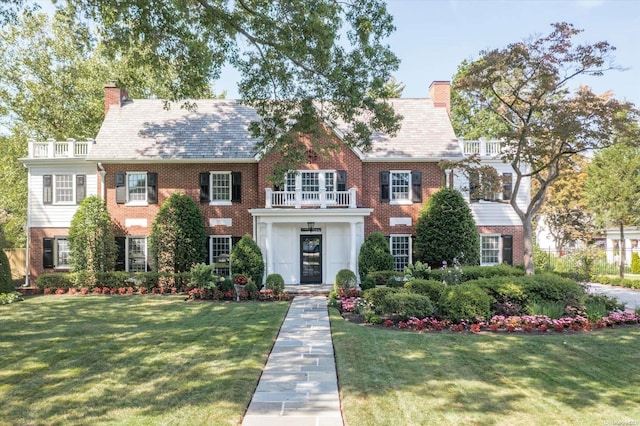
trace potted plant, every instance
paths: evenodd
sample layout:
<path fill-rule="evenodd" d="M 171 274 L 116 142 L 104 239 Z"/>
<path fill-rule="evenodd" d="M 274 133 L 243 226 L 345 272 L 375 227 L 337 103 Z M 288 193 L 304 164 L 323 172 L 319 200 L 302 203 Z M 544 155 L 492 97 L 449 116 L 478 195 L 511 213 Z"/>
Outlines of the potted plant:
<path fill-rule="evenodd" d="M 250 278 L 246 275 L 245 274 L 242 274 L 235 276 L 233 281 L 234 283 L 234 287 L 236 295 L 236 300 L 239 301 L 240 299 L 240 294 L 245 290 L 245 286 L 250 282 Z"/>

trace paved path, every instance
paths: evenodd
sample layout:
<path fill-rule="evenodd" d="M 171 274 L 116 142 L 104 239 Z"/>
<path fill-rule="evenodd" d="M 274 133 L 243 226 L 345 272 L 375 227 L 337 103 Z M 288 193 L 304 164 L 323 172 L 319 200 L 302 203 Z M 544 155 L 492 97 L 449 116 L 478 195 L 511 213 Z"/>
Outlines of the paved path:
<path fill-rule="evenodd" d="M 343 426 L 335 366 L 335 362 L 327 306 L 326 296 L 296 296 L 293 300 L 243 421 L 243 426 L 308 426 Z"/>
<path fill-rule="evenodd" d="M 596 283 L 588 283 L 587 288 L 590 293 L 605 294 L 605 295 L 618 298 L 618 300 L 626 305 L 626 310 L 633 312 L 635 309 L 640 308 L 640 290 L 636 290 L 617 286 L 612 286 Z"/>

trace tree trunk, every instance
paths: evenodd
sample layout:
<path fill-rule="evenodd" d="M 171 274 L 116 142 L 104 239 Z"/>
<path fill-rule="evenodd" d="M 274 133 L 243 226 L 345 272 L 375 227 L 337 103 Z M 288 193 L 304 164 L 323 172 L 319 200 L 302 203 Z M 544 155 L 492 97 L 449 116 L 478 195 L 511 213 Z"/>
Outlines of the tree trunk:
<path fill-rule="evenodd" d="M 619 274 L 620 278 L 624 278 L 624 274 L 626 255 L 626 247 L 624 233 L 624 225 L 621 221 L 620 226 L 620 257 Z"/>
<path fill-rule="evenodd" d="M 535 273 L 535 269 L 533 253 L 533 226 L 531 217 L 526 217 L 522 220 L 523 228 L 523 241 L 524 247 L 523 260 L 525 271 L 527 275 L 532 275 Z"/>

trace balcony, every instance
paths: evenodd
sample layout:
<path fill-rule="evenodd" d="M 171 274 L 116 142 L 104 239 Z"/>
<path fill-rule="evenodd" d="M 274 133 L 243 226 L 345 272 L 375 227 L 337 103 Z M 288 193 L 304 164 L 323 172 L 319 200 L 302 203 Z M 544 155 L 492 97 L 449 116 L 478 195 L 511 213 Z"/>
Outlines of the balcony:
<path fill-rule="evenodd" d="M 51 139 L 44 142 L 40 142 L 32 140 L 28 140 L 29 158 L 85 158 L 90 152 L 92 147 L 95 142 L 93 140 L 81 141 L 77 141 L 74 139 L 69 139 L 66 141 L 56 141 Z"/>
<path fill-rule="evenodd" d="M 356 189 L 352 188 L 347 191 L 336 191 L 332 192 L 322 191 L 318 191 L 310 192 L 298 190 L 294 191 L 275 191 L 270 188 L 266 188 L 266 208 L 279 208 L 283 207 L 300 208 L 346 208 L 357 208 L 356 197 Z"/>
<path fill-rule="evenodd" d="M 467 156 L 474 155 L 478 155 L 481 157 L 496 157 L 500 155 L 502 151 L 502 140 L 488 140 L 481 138 L 478 140 L 469 140 L 469 141 L 459 138 L 459 143 L 464 155 Z"/>

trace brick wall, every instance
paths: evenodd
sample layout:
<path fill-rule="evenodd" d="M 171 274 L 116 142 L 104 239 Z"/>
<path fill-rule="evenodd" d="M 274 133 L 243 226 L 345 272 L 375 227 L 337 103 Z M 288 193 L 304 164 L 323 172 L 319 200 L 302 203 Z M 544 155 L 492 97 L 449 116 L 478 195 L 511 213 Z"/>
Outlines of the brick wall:
<path fill-rule="evenodd" d="M 488 234 L 513 235 L 513 264 L 515 265 L 523 263 L 523 254 L 524 250 L 523 231 L 522 227 L 514 226 L 481 226 L 477 228 L 481 234 Z"/>
<path fill-rule="evenodd" d="M 53 269 L 43 269 L 43 238 L 48 238 L 63 237 L 68 235 L 69 228 L 30 228 L 29 265 L 29 273 L 31 284 L 35 285 L 34 277 L 44 272 L 53 272 Z"/>

